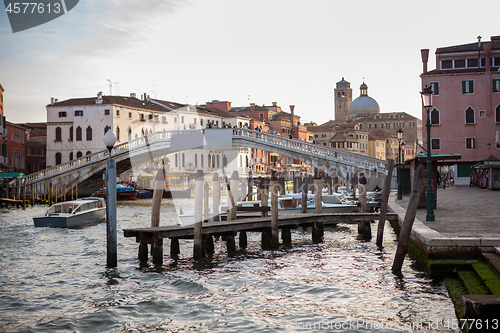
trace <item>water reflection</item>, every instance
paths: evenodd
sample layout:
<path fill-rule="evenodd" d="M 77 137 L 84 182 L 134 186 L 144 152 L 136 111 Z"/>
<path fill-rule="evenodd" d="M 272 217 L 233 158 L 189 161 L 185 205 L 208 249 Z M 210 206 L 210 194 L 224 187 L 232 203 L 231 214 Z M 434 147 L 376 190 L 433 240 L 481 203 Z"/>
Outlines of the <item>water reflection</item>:
<path fill-rule="evenodd" d="M 77 230 L 34 228 L 31 218 L 47 207 L 36 207 L 25 210 L 5 210 L 0 217 L 0 298 L 0 328 L 1 332 L 48 331 L 106 332 L 193 331 L 275 332 L 305 332 L 303 324 L 320 322 L 339 323 L 359 320 L 402 324 L 455 318 L 453 307 L 441 282 L 430 280 L 407 259 L 400 277 L 391 273 L 395 236 L 387 225 L 383 251 L 372 242 L 356 241 L 357 226 L 343 224 L 325 229 L 325 243 L 312 244 L 310 230 L 292 230 L 293 245 L 263 252 L 260 245 L 260 233 L 248 233 L 247 251 L 238 250 L 228 257 L 224 241 L 215 241 L 215 253 L 209 257 L 196 261 L 192 260 L 192 240 L 180 240 L 180 252 L 178 260 L 168 258 L 169 240 L 164 241 L 164 265 L 156 268 L 151 262 L 142 267 L 137 257 L 138 244 L 132 239 L 124 239 L 121 229 L 148 226 L 152 208 L 145 203 L 137 202 L 131 205 L 120 204 L 118 210 L 118 268 L 106 269 L 106 232 L 103 224 Z M 177 223 L 162 207 L 162 225 Z M 388 332 L 405 331 L 397 327 L 378 331 Z M 349 328 L 342 331 L 358 332 Z"/>

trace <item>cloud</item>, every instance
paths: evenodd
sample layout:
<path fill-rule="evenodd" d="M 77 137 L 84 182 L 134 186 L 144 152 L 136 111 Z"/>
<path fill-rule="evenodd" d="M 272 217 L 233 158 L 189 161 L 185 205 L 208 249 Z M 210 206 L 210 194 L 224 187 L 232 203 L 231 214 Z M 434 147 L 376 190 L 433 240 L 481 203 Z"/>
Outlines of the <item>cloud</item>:
<path fill-rule="evenodd" d="M 103 49 L 112 50 L 127 48 L 127 46 L 147 38 L 149 32 L 153 32 L 160 22 L 174 14 L 174 12 L 191 3 L 187 0 L 110 0 L 105 2 L 101 1 L 92 0 L 86 2 L 82 9 L 84 12 L 84 25 L 80 24 L 82 39 L 78 40 L 78 48 L 84 49 L 87 55 L 89 51 L 94 55 L 101 54 Z"/>

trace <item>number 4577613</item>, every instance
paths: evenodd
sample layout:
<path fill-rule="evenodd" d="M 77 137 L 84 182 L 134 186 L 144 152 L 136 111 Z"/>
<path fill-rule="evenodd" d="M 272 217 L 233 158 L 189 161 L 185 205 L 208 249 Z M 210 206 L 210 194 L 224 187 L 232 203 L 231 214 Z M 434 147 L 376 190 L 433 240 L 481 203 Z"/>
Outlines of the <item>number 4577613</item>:
<path fill-rule="evenodd" d="M 41 14 L 46 13 L 53 13 L 57 14 L 61 11 L 61 7 L 60 3 L 52 3 L 52 7 L 50 3 L 45 4 L 43 3 L 28 3 L 22 2 L 24 3 L 9 3 L 6 8 L 6 12 L 10 14 L 14 13 L 15 14 L 27 14 L 25 13 L 32 14 L 37 13 Z"/>

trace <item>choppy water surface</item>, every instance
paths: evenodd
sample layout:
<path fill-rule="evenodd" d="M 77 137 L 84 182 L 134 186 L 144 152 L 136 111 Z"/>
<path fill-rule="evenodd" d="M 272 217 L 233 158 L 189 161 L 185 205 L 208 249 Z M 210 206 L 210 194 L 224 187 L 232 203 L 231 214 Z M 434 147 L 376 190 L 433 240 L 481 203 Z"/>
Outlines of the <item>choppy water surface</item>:
<path fill-rule="evenodd" d="M 287 332 L 325 331 L 346 332 L 447 331 L 443 324 L 455 318 L 453 306 L 442 283 L 430 280 L 407 259 L 403 268 L 403 278 L 397 278 L 390 271 L 395 250 L 395 235 L 387 224 L 384 250 L 379 252 L 374 242 L 357 241 L 357 226 L 347 224 L 325 229 L 325 242 L 312 245 L 310 231 L 300 229 L 292 231 L 293 246 L 273 251 L 261 251 L 259 233 L 249 233 L 249 248 L 230 257 L 225 252 L 225 244 L 221 241 L 216 242 L 216 253 L 213 258 L 196 263 L 192 261 L 192 241 L 180 241 L 181 253 L 178 262 L 169 259 L 169 241 L 165 239 L 163 271 L 140 268 L 137 256 L 138 245 L 133 238 L 123 238 L 122 228 L 150 226 L 150 200 L 118 205 L 118 269 L 106 269 L 106 224 L 78 229 L 33 228 L 32 217 L 43 213 L 46 207 L 0 210 L 0 332 L 141 332 L 162 331 Z M 162 225 L 175 224 L 177 220 L 174 207 L 168 199 L 164 199 L 161 215 Z"/>

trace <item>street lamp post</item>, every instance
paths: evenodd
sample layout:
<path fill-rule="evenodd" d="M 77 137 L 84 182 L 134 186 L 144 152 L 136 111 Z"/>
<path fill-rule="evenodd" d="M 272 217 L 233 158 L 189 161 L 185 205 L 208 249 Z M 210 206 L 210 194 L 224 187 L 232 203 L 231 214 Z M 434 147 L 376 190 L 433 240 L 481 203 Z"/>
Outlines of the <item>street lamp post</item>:
<path fill-rule="evenodd" d="M 432 185 L 432 170 L 431 153 L 430 130 L 431 130 L 430 117 L 429 113 L 432 106 L 432 88 L 426 86 L 421 92 L 422 104 L 426 110 L 427 114 L 426 126 L 427 132 L 427 179 L 426 202 L 427 213 L 426 216 L 426 221 L 435 221 L 434 206 L 434 191 Z"/>
<path fill-rule="evenodd" d="M 399 142 L 399 146 L 398 165 L 398 181 L 397 194 L 397 198 L 398 200 L 402 200 L 401 181 L 401 162 L 402 164 L 401 157 L 401 142 L 403 134 L 403 130 L 400 128 L 396 131 L 397 134 L 397 138 Z"/>
<path fill-rule="evenodd" d="M 117 267 L 117 218 L 116 209 L 117 205 L 116 203 L 117 199 L 116 188 L 116 165 L 114 159 L 111 158 L 111 152 L 117 139 L 111 129 L 108 130 L 103 139 L 104 143 L 108 150 L 108 158 L 106 168 L 105 178 L 107 182 L 106 189 L 106 224 L 107 246 L 107 267 L 110 268 Z"/>

